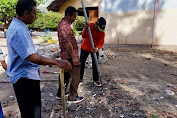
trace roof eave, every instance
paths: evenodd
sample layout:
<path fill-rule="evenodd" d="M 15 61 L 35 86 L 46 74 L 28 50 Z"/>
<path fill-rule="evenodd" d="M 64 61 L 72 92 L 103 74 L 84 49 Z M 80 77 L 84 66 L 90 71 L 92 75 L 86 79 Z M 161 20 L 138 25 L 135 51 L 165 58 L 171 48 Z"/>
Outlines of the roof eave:
<path fill-rule="evenodd" d="M 61 6 L 68 0 L 57 0 L 53 1 L 47 8 L 49 12 L 50 10 L 56 12 L 58 12 L 60 7 Z"/>

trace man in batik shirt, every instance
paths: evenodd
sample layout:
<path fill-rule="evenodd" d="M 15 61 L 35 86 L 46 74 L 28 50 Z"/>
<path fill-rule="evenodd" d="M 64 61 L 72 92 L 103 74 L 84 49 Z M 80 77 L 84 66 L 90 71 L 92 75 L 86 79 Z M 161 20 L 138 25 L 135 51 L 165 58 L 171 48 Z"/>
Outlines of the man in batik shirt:
<path fill-rule="evenodd" d="M 77 92 L 80 76 L 80 66 L 78 50 L 77 42 L 74 36 L 74 32 L 70 25 L 74 22 L 77 16 L 77 10 L 73 7 L 69 6 L 65 11 L 65 15 L 63 19 L 59 22 L 57 30 L 58 32 L 59 43 L 61 51 L 60 53 L 61 55 L 61 59 L 65 59 L 69 61 L 72 65 L 72 70 L 69 72 L 64 72 L 64 82 L 66 86 L 66 88 L 69 82 L 70 77 L 71 77 L 70 84 L 70 88 L 69 92 L 68 103 L 77 103 L 82 101 L 83 99 L 83 97 L 79 97 Z M 59 87 L 57 95 L 57 99 L 60 99 L 61 97 L 61 87 L 59 83 Z M 67 91 L 66 94 L 67 96 Z"/>

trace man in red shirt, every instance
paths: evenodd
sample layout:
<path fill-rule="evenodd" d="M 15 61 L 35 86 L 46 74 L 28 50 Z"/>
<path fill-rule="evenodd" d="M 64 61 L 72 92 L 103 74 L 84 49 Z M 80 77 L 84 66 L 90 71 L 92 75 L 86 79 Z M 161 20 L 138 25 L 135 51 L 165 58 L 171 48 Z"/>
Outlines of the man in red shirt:
<path fill-rule="evenodd" d="M 78 97 L 78 93 L 77 92 L 80 76 L 80 64 L 79 60 L 78 47 L 77 42 L 74 36 L 74 32 L 70 25 L 74 22 L 77 16 L 77 10 L 73 7 L 69 6 L 65 11 L 65 15 L 59 23 L 58 26 L 57 30 L 58 32 L 59 45 L 61 50 L 60 55 L 61 53 L 61 57 L 62 61 L 64 59 L 69 61 L 72 65 L 72 70 L 69 72 L 64 72 L 64 82 L 67 88 L 69 81 L 71 75 L 70 87 L 69 94 L 68 103 L 77 103 L 82 101 L 83 99 L 83 97 Z M 57 92 L 57 97 L 58 99 L 61 98 L 61 87 L 59 84 L 58 94 Z"/>
<path fill-rule="evenodd" d="M 98 60 L 99 50 L 100 49 L 101 49 L 104 43 L 104 38 L 105 34 L 104 30 L 106 25 L 106 20 L 102 17 L 100 17 L 95 24 L 93 23 L 89 23 L 91 24 L 86 23 L 86 25 L 82 33 L 82 38 L 84 38 L 84 39 L 81 45 L 81 51 L 80 60 L 81 64 L 80 75 L 80 82 L 82 82 L 84 73 L 85 63 L 86 60 L 89 54 L 91 53 L 92 60 L 92 64 L 93 80 L 95 85 L 97 86 L 101 86 L 101 83 L 99 81 L 98 70 L 97 72 L 95 61 L 93 55 L 93 53 L 96 53 L 97 57 Z M 89 36 L 88 31 L 87 29 L 90 24 L 90 28 L 94 44 L 95 49 L 94 47 L 92 50 L 92 48 Z"/>

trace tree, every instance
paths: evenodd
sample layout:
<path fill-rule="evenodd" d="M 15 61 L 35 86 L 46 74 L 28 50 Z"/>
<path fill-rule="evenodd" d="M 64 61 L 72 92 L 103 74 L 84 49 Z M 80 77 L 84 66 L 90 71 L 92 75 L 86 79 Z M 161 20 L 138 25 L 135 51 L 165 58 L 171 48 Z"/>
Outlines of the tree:
<path fill-rule="evenodd" d="M 12 19 L 12 17 L 14 17 L 16 13 L 15 12 L 15 6 L 17 2 L 17 0 L 1 0 L 0 3 L 0 18 L 1 24 L 4 24 L 4 28 L 5 30 L 4 30 L 6 33 L 6 29 L 7 29 Z"/>
<path fill-rule="evenodd" d="M 82 31 L 84 27 L 85 23 L 85 17 L 81 16 L 78 16 L 74 23 L 74 28 L 78 31 Z"/>
<path fill-rule="evenodd" d="M 45 29 L 56 30 L 59 22 L 63 16 L 64 15 L 58 14 L 60 13 L 53 12 L 49 11 L 51 12 L 47 12 L 46 14 L 37 13 L 41 15 L 37 15 L 37 19 L 36 20 L 33 24 L 29 25 L 29 28 L 36 30 L 43 30 Z"/>
<path fill-rule="evenodd" d="M 0 25 L 4 24 L 5 29 L 4 32 L 4 37 L 6 34 L 6 30 L 8 27 L 12 19 L 12 17 L 15 17 L 16 13 L 15 6 L 16 8 L 16 4 L 18 0 L 0 0 L 0 23 L 1 23 Z M 45 3 L 47 0 L 37 0 L 37 5 Z"/>

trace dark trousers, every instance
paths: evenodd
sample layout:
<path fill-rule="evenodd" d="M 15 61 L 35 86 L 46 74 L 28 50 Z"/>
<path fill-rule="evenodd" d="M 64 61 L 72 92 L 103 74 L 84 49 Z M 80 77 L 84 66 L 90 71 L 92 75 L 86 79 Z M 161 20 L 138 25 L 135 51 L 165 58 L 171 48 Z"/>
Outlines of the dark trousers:
<path fill-rule="evenodd" d="M 1 101 L 0 104 L 0 118 L 4 118 L 3 115 L 2 107 L 1 106 Z"/>
<path fill-rule="evenodd" d="M 85 62 L 87 58 L 90 53 L 91 52 L 84 51 L 86 50 L 81 49 L 80 60 L 81 65 L 80 74 L 80 81 L 84 80 L 83 79 L 85 64 Z M 94 57 L 93 54 L 94 53 L 91 53 L 92 61 L 92 69 L 93 77 L 93 81 L 99 81 L 98 71 L 97 70 Z M 97 51 L 96 56 L 97 54 L 97 60 L 98 58 L 99 53 Z"/>
<path fill-rule="evenodd" d="M 64 71 L 64 79 L 65 91 L 66 93 L 66 88 L 68 85 L 70 77 L 70 72 L 69 71 L 67 72 Z M 58 97 L 61 97 L 61 87 L 60 80 L 60 76 L 59 74 L 58 84 L 59 86 L 57 94 Z M 73 66 L 72 60 L 73 59 L 68 59 L 68 60 Z"/>
<path fill-rule="evenodd" d="M 34 80 L 26 78 L 21 77 L 14 85 L 13 83 L 13 86 L 16 96 L 19 108 L 21 113 L 21 117 L 24 118 L 41 118 L 41 97 L 40 84 L 40 80 Z"/>
<path fill-rule="evenodd" d="M 80 76 L 80 64 L 77 66 L 73 65 L 72 59 L 67 59 L 72 65 L 72 70 L 68 72 L 64 72 L 64 78 L 65 90 L 66 92 L 66 86 L 67 88 L 69 82 L 70 80 L 70 85 L 69 94 L 70 92 L 69 96 L 69 100 L 75 100 L 76 96 L 78 96 L 77 89 L 78 91 L 78 87 Z M 57 95 L 59 97 L 61 97 L 61 88 L 60 79 L 60 75 L 59 77 L 59 87 Z"/>

